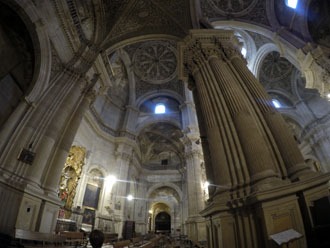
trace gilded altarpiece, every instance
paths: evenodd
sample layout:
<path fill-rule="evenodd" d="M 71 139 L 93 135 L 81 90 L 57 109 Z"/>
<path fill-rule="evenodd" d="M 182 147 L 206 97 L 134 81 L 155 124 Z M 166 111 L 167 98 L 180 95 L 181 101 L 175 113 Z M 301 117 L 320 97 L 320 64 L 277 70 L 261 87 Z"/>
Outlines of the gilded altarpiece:
<path fill-rule="evenodd" d="M 73 201 L 76 194 L 76 190 L 82 171 L 85 162 L 86 150 L 84 147 L 72 146 L 70 150 L 63 169 L 61 175 L 59 191 L 59 196 L 63 203 L 64 214 L 63 218 L 67 219 L 71 217 L 71 210 L 73 205 Z"/>

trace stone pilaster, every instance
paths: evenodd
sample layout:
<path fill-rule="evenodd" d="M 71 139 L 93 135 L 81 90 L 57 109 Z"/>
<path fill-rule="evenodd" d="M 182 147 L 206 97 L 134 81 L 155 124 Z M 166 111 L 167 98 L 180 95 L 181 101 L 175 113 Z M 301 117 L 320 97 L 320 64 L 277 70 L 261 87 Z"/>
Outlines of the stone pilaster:
<path fill-rule="evenodd" d="M 137 119 L 139 114 L 139 110 L 135 107 L 131 105 L 127 105 L 126 108 L 125 116 L 122 128 L 121 129 L 121 136 L 131 137 L 135 135 L 135 127 Z"/>
<path fill-rule="evenodd" d="M 186 226 L 188 238 L 195 241 L 202 240 L 206 240 L 206 233 L 204 220 L 199 213 L 205 206 L 204 188 L 203 187 L 206 179 L 202 177 L 205 173 L 202 166 L 203 162 L 202 150 L 200 144 L 196 144 L 196 141 L 200 138 L 195 136 L 190 137 L 188 133 L 185 139 L 184 138 L 187 149 L 185 158 L 186 162 L 186 171 L 187 193 L 187 204 L 188 214 L 186 222 Z"/>
<path fill-rule="evenodd" d="M 116 159 L 116 163 L 115 168 L 116 166 L 115 174 L 117 181 L 113 188 L 114 199 L 114 203 L 121 206 L 119 210 L 115 210 L 116 219 L 120 222 L 116 226 L 116 231 L 120 236 L 123 226 L 124 222 L 127 218 L 125 210 L 126 210 L 127 198 L 127 186 L 129 185 L 127 181 L 128 180 L 129 170 L 132 158 L 132 148 L 125 144 L 119 143 L 115 152 Z"/>
<path fill-rule="evenodd" d="M 74 137 L 83 117 L 83 116 L 88 109 L 91 103 L 95 100 L 96 93 L 93 88 L 97 81 L 99 76 L 96 73 L 93 78 L 84 86 L 82 90 L 81 95 L 76 108 L 67 123 L 64 134 L 62 134 L 62 138 L 60 143 L 56 150 L 56 152 L 53 157 L 54 157 L 53 162 L 48 168 L 46 179 L 43 182 L 43 186 L 47 191 L 55 193 L 58 187 L 59 179 L 61 175 L 61 171 L 63 168 L 66 159 L 73 141 Z M 67 97 L 72 99 L 72 94 Z M 80 93 L 80 89 L 75 89 L 79 91 Z M 57 177 L 53 175 L 59 175 Z M 66 105 L 66 102 L 63 103 Z"/>
<path fill-rule="evenodd" d="M 202 174 L 203 174 L 201 165 L 203 161 L 202 159 L 202 155 L 201 151 L 197 150 L 193 150 L 186 153 L 186 166 L 187 176 L 186 180 L 193 183 L 188 184 L 188 218 L 190 217 L 199 216 L 199 212 L 204 208 L 203 183 Z"/>
<path fill-rule="evenodd" d="M 199 133 L 198 127 L 198 123 L 196 115 L 196 111 L 195 106 L 193 100 L 192 92 L 188 89 L 187 85 L 189 84 L 185 83 L 185 98 L 186 100 L 180 107 L 183 116 L 182 118 L 183 126 L 183 130 L 188 133 Z"/>

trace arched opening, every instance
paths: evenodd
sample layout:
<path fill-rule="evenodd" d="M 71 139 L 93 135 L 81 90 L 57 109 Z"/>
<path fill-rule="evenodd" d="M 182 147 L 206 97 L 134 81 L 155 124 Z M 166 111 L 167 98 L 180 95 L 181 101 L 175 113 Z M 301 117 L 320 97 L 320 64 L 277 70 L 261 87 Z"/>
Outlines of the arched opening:
<path fill-rule="evenodd" d="M 171 227 L 171 217 L 168 213 L 164 212 L 161 212 L 157 214 L 155 218 L 155 232 L 158 233 L 170 233 Z"/>
<path fill-rule="evenodd" d="M 32 40 L 28 30 L 25 24 L 15 11 L 3 3 L 0 3 L 0 50 L 1 58 L 7 61 L 0 66 L 0 103 L 1 107 L 0 114 L 0 126 L 4 124 L 21 100 L 26 94 L 29 88 L 33 78 L 35 63 L 35 53 Z"/>

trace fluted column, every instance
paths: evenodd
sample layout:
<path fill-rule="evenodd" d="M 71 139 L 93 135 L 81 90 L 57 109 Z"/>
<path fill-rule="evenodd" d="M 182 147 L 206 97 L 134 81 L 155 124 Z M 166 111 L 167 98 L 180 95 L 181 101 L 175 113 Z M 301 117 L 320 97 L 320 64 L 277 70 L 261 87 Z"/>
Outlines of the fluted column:
<path fill-rule="evenodd" d="M 276 143 L 286 167 L 287 173 L 291 180 L 295 180 L 305 176 L 309 176 L 314 174 L 309 166 L 305 163 L 302 155 L 292 134 L 280 113 L 275 109 L 270 98 L 262 86 L 254 76 L 248 69 L 241 56 L 232 50 L 226 50 L 226 54 L 229 58 L 233 66 L 232 70 L 236 72 L 239 77 L 239 81 L 242 87 L 245 91 L 245 94 L 252 104 L 257 106 L 261 113 L 269 128 Z"/>
<path fill-rule="evenodd" d="M 203 74 L 199 71 L 194 74 L 196 85 L 197 90 L 199 97 L 206 128 L 207 138 L 209 144 L 209 148 L 211 156 L 212 166 L 214 177 L 214 182 L 218 187 L 217 189 L 221 191 L 223 189 L 229 187 L 233 184 L 235 184 L 235 178 L 233 178 L 229 166 L 218 166 L 221 165 L 225 165 L 230 164 L 230 157 L 226 156 L 226 138 L 225 140 L 226 132 L 226 128 L 222 123 L 218 123 L 218 120 L 223 121 L 221 120 L 226 119 L 223 109 L 218 109 L 221 111 L 217 111 L 214 104 L 216 103 L 210 95 L 210 90 L 204 82 L 210 80 L 204 70 Z"/>
<path fill-rule="evenodd" d="M 267 137 L 257 116 L 255 110 L 247 100 L 242 89 L 233 76 L 233 74 L 230 70 L 224 58 L 220 58 L 212 55 L 209 59 L 209 64 L 217 79 L 218 85 L 215 89 L 222 93 L 226 102 L 236 129 L 238 138 L 239 138 L 246 161 L 249 164 L 248 169 L 252 181 L 257 181 L 269 177 L 276 177 L 277 163 L 276 157 L 273 153 L 272 148 L 266 137 Z"/>
<path fill-rule="evenodd" d="M 235 76 L 234 76 L 224 52 L 226 48 L 236 48 L 240 45 L 232 32 L 215 30 L 210 32 L 209 30 L 193 30 L 190 35 L 179 46 L 181 59 L 185 67 L 181 67 L 179 72 L 182 79 L 186 78 L 188 73 L 192 75 L 195 82 L 198 99 L 202 112 L 205 124 L 206 139 L 209 144 L 210 154 L 215 183 L 222 187 L 247 187 L 251 181 L 256 190 L 263 188 L 265 183 L 270 188 L 270 182 L 278 182 L 279 161 L 270 142 L 255 108 L 246 98 L 244 90 Z M 219 39 L 225 46 L 220 48 L 217 44 Z"/>

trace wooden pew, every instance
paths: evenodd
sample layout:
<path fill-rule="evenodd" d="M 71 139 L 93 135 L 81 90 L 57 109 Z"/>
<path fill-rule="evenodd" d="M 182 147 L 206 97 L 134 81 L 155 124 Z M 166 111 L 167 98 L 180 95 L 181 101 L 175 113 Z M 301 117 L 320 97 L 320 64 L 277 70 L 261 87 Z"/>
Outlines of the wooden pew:
<path fill-rule="evenodd" d="M 154 244 L 152 242 L 148 241 L 148 242 L 143 244 L 137 247 L 142 248 L 153 248 L 154 246 Z"/>
<path fill-rule="evenodd" d="M 129 240 L 123 240 L 121 241 L 120 241 L 113 243 L 113 248 L 120 248 L 129 247 L 131 245 L 131 241 Z"/>
<path fill-rule="evenodd" d="M 57 245 L 61 245 L 65 242 L 65 238 L 55 234 L 38 232 L 20 229 L 15 229 L 14 238 L 18 240 L 20 244 L 25 243 L 33 242 L 34 246 L 38 244 L 42 246 L 46 246 L 47 244 L 51 246 Z"/>
<path fill-rule="evenodd" d="M 143 237 L 141 236 L 137 237 L 135 237 L 131 239 L 133 246 L 138 246 L 143 244 Z"/>
<path fill-rule="evenodd" d="M 158 247 L 159 245 L 162 246 L 164 241 L 164 238 L 166 238 L 162 235 L 157 235 L 151 239 L 150 242 L 151 242 L 153 246 Z"/>
<path fill-rule="evenodd" d="M 71 245 L 75 245 L 86 246 L 88 241 L 87 242 L 87 237 L 85 237 L 85 233 L 83 232 L 64 231 L 63 231 L 61 233 L 60 231 L 60 236 L 65 237 L 65 243 Z"/>
<path fill-rule="evenodd" d="M 105 232 L 104 234 L 104 238 L 105 238 L 104 244 L 111 244 L 118 241 L 118 233 L 109 233 Z"/>

